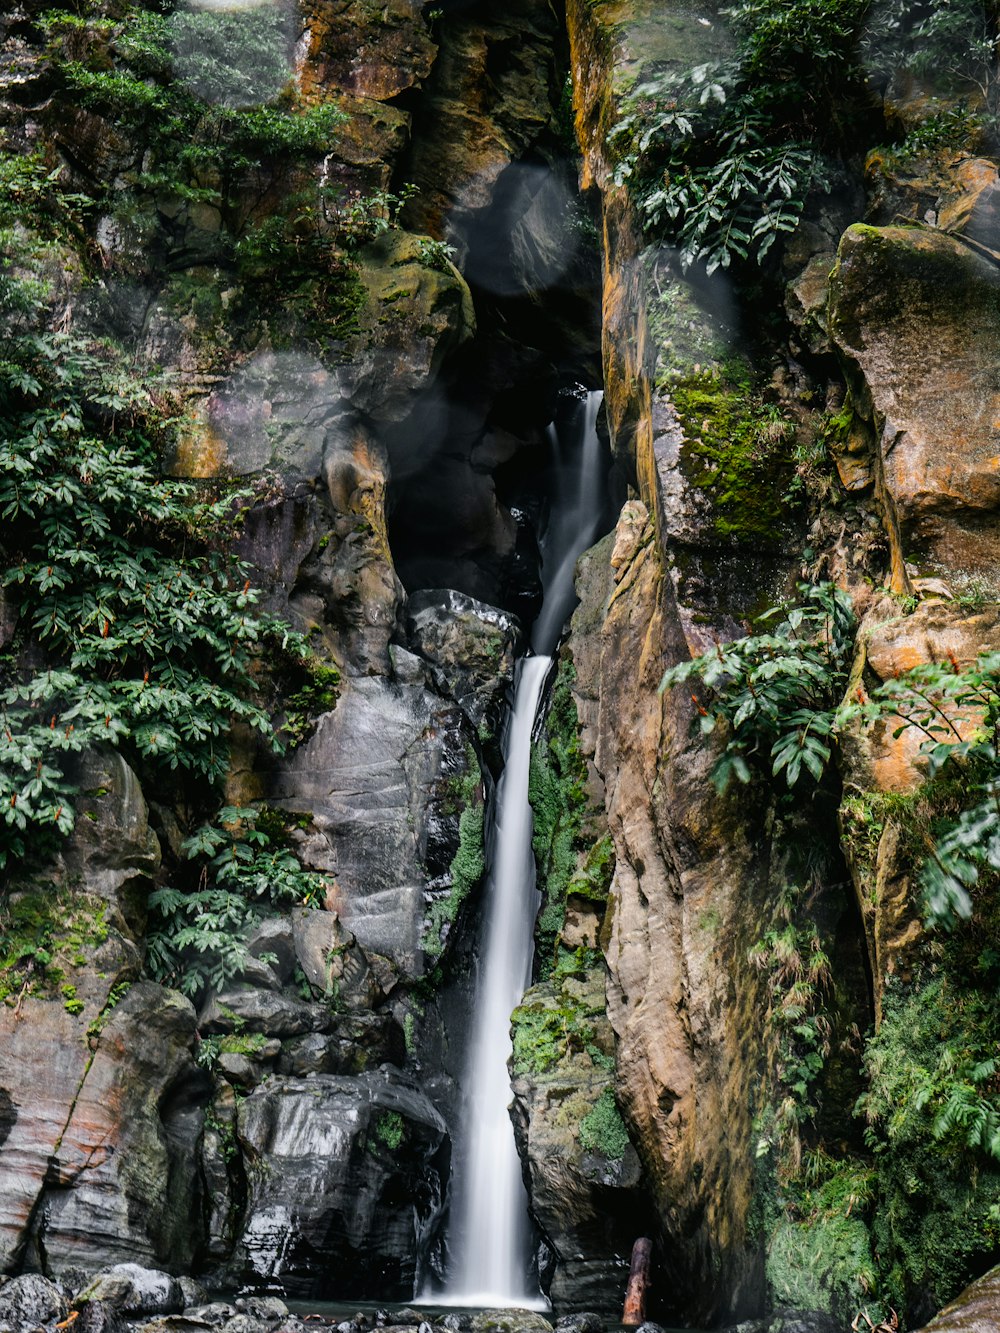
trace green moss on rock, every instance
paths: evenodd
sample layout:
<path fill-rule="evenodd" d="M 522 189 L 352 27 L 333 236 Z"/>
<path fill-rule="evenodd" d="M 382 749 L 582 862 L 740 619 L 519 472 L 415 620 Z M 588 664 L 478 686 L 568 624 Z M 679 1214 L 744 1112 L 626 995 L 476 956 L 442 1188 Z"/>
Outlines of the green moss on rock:
<path fill-rule="evenodd" d="M 784 498 L 794 475 L 794 460 L 791 447 L 792 427 L 776 405 L 769 403 L 744 379 L 733 380 L 713 372 L 694 373 L 670 385 L 670 395 L 686 438 L 681 450 L 681 462 L 689 483 L 703 492 L 711 502 L 713 524 L 718 536 L 748 545 L 772 544 L 779 540 L 787 517 Z"/>

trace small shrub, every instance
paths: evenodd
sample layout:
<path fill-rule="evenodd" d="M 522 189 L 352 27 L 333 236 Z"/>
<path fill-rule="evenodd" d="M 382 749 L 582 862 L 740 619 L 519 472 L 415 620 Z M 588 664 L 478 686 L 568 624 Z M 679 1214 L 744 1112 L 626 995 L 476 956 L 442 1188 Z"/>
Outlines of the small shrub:
<path fill-rule="evenodd" d="M 581 1147 L 587 1152 L 598 1152 L 610 1160 L 620 1162 L 630 1144 L 628 1133 L 615 1101 L 613 1089 L 607 1086 L 602 1092 L 593 1107 L 580 1122 L 578 1136 Z"/>

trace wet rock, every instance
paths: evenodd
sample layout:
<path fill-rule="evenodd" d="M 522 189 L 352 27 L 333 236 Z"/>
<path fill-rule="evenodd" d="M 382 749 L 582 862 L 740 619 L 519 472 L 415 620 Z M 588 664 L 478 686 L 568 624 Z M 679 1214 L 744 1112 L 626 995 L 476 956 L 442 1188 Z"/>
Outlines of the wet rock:
<path fill-rule="evenodd" d="M 353 935 L 343 927 L 336 913 L 306 908 L 295 908 L 292 915 L 293 937 L 298 965 L 318 999 L 335 1000 L 338 1006 L 361 1011 L 372 1009 L 383 997 L 381 988 L 364 952 L 358 947 Z"/>
<path fill-rule="evenodd" d="M 239 1299 L 235 1302 L 237 1309 L 251 1318 L 267 1322 L 283 1320 L 287 1318 L 289 1314 L 288 1308 L 281 1299 L 271 1296 L 249 1296 Z"/>
<path fill-rule="evenodd" d="M 376 1290 L 408 1296 L 421 1257 L 440 1219 L 448 1170 L 449 1148 L 445 1124 L 424 1096 L 400 1078 L 383 1072 L 350 1078 L 316 1075 L 304 1081 L 279 1077 L 254 1090 L 238 1107 L 237 1132 L 246 1163 L 248 1196 L 243 1231 L 235 1252 L 236 1280 L 279 1281 L 288 1294 L 306 1298 L 335 1288 L 347 1299 Z"/>
<path fill-rule="evenodd" d="M 329 1012 L 318 1005 L 306 1004 L 283 994 L 253 989 L 232 989 L 211 997 L 199 1015 L 199 1029 L 205 1033 L 230 1033 L 242 1030 L 282 1038 L 322 1029 L 329 1024 Z"/>
<path fill-rule="evenodd" d="M 184 1305 L 183 1308 L 185 1312 L 191 1307 L 203 1305 L 208 1302 L 208 1294 L 205 1288 L 195 1279 L 188 1275 L 182 1275 L 177 1278 L 180 1287 Z"/>
<path fill-rule="evenodd" d="M 555 1324 L 555 1333 L 605 1333 L 607 1326 L 605 1319 L 597 1313 L 592 1311 L 582 1311 L 578 1313 L 561 1317 Z"/>
<path fill-rule="evenodd" d="M 539 1313 L 524 1309 L 512 1308 L 510 1309 L 486 1310 L 473 1315 L 470 1322 L 471 1333 L 551 1333 L 552 1324 Z"/>
<path fill-rule="evenodd" d="M 881 498 L 894 555 L 893 589 L 908 592 L 902 553 L 916 553 L 937 572 L 987 573 L 997 567 L 993 530 L 1000 501 L 1000 475 L 995 462 L 1000 449 L 1000 394 L 991 377 L 1000 344 L 1000 273 L 995 265 L 955 238 L 924 229 L 852 227 L 845 233 L 831 284 L 830 334 L 862 390 L 854 401 L 870 421 L 875 443 L 876 492 Z"/>
<path fill-rule="evenodd" d="M 259 1080 L 259 1075 L 254 1063 L 244 1055 L 235 1053 L 223 1052 L 218 1058 L 218 1068 L 225 1078 L 230 1082 L 242 1088 L 252 1088 Z"/>
<path fill-rule="evenodd" d="M 473 336 L 476 326 L 475 311 L 470 290 L 460 272 L 452 264 L 434 268 L 425 261 L 422 251 L 423 238 L 398 229 L 388 231 L 359 253 L 359 275 L 368 292 L 368 302 L 359 314 L 361 336 L 350 364 L 341 373 L 353 409 L 382 423 L 399 421 L 409 413 L 414 393 L 435 379 L 445 358 Z"/>
<path fill-rule="evenodd" d="M 555 1258 L 555 1270 L 547 1292 L 557 1308 L 565 1310 L 612 1309 L 623 1303 L 633 1240 L 641 1233 L 646 1202 L 639 1159 L 627 1139 L 608 1145 L 608 1152 L 583 1148 L 579 1127 L 602 1099 L 612 1095 L 612 1074 L 587 1051 L 571 1049 L 568 1042 L 561 1058 L 541 1069 L 515 1063 L 513 1118 L 520 1155 L 527 1168 L 533 1214 Z M 610 1060 L 615 1040 L 605 1014 L 605 983 L 603 967 L 588 974 L 536 985 L 526 992 L 516 1016 L 528 1012 L 538 1024 L 547 1012 L 558 1015 L 571 1009 L 593 1033 L 589 1045 Z"/>
<path fill-rule="evenodd" d="M 184 1307 L 184 1293 L 177 1279 L 166 1273 L 146 1268 L 134 1263 L 123 1263 L 111 1267 L 97 1274 L 93 1280 L 76 1298 L 76 1304 L 91 1301 L 100 1302 L 123 1315 L 132 1317 L 146 1315 L 179 1313 Z"/>
<path fill-rule="evenodd" d="M 211 1325 L 223 1324 L 237 1313 L 235 1305 L 224 1302 L 211 1302 L 197 1305 L 183 1311 L 186 1317 Z"/>
<path fill-rule="evenodd" d="M 26 1274 L 9 1280 L 0 1289 L 0 1328 L 19 1330 L 65 1319 L 68 1307 L 65 1293 L 61 1287 L 49 1279 L 37 1274 Z"/>
<path fill-rule="evenodd" d="M 333 0 L 313 0 L 308 9 L 307 37 L 302 70 L 303 91 L 327 93 L 331 87 L 366 98 L 388 100 L 420 84 L 430 70 L 436 50 L 421 13 L 422 6 L 412 0 L 390 0 L 386 3 L 363 0 L 346 6 Z"/>
<path fill-rule="evenodd" d="M 377 1014 L 336 1015 L 332 1031 L 327 1034 L 310 1034 L 286 1041 L 283 1045 L 278 1065 L 279 1073 L 302 1077 L 310 1073 L 339 1074 L 357 1074 L 385 1063 L 401 1065 L 406 1054 L 402 1030 L 391 1015 L 381 1012 Z"/>
<path fill-rule="evenodd" d="M 30 1257 L 43 1251 L 49 1271 L 55 1275 L 85 1266 L 93 1271 L 110 1260 L 160 1262 L 190 1268 L 198 1242 L 199 1184 L 195 1149 L 202 1129 L 202 1107 L 208 1095 L 208 1077 L 194 1065 L 191 1053 L 195 1030 L 194 1007 L 178 993 L 141 980 L 108 1012 L 94 1052 L 84 1041 L 88 1017 L 69 1015 L 60 1003 L 39 998 L 24 1004 L 20 1024 L 14 1019 L 4 1035 L 2 1073 L 16 1117 L 0 1149 L 0 1187 L 17 1191 L 3 1198 L 1 1237 L 8 1265 L 12 1256 Z M 8 1083 L 7 1058 L 17 1070 L 16 1080 Z M 25 1076 L 33 1067 L 44 1076 L 42 1083 Z M 0 1011 L 0 1031 L 11 1012 Z M 102 984 L 111 989 L 113 975 Z"/>
<path fill-rule="evenodd" d="M 511 162 L 521 157 L 546 126 L 557 21 L 554 14 L 528 0 L 515 0 L 503 9 L 467 16 L 457 12 L 440 30 L 440 49 L 423 103 L 424 131 L 415 145 L 410 167 L 411 179 L 421 188 L 411 211 L 418 225 L 434 235 L 442 235 L 446 218 L 453 232 L 463 229 L 464 216 L 490 203 L 497 178 Z"/>
<path fill-rule="evenodd" d="M 446 784 L 467 769 L 468 725 L 459 709 L 430 692 L 419 680 L 392 682 L 380 677 L 351 679 L 334 712 L 322 716 L 313 737 L 296 751 L 271 781 L 271 803 L 311 814 L 312 830 L 298 841 L 298 851 L 306 864 L 325 873 L 334 885 L 326 901 L 364 949 L 387 956 L 404 976 L 420 975 L 423 968 L 422 941 L 425 901 L 431 876 L 446 876 L 457 844 L 457 813 L 444 820 L 440 808 L 450 796 Z"/>
<path fill-rule="evenodd" d="M 148 809 L 136 775 L 116 750 L 89 751 L 78 759 L 73 778 L 82 791 L 74 833 L 61 855 L 67 872 L 90 892 L 107 900 L 114 924 L 126 934 L 140 935 L 145 926 L 145 899 L 150 879 L 160 867 L 160 848 L 155 834 L 149 826 Z"/>
<path fill-rule="evenodd" d="M 79 1307 L 78 1317 L 72 1327 L 80 1333 L 125 1333 L 130 1327 L 122 1313 L 109 1304 L 98 1300 L 90 1300 Z"/>
<path fill-rule="evenodd" d="M 254 929 L 248 940 L 248 950 L 256 957 L 271 955 L 273 960 L 270 965 L 282 984 L 288 983 L 292 978 L 296 961 L 295 943 L 291 922 L 284 916 L 263 919 Z"/>
<path fill-rule="evenodd" d="M 1000 1268 L 994 1268 L 969 1286 L 951 1303 L 926 1325 L 926 1333 L 994 1333 L 1000 1322 Z"/>
<path fill-rule="evenodd" d="M 424 590 L 412 593 L 407 606 L 407 632 L 414 651 L 438 668 L 445 687 L 477 728 L 488 719 L 495 731 L 504 694 L 512 682 L 515 653 L 522 632 L 518 621 L 508 613 L 450 589 Z"/>

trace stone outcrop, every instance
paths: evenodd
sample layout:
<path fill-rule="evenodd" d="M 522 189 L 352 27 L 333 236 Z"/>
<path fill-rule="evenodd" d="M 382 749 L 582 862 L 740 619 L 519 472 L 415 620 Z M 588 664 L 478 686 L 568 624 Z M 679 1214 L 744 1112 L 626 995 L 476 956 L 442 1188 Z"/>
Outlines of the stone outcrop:
<path fill-rule="evenodd" d="M 235 1133 L 246 1157 L 248 1202 L 233 1272 L 238 1281 L 278 1282 L 292 1295 L 307 1296 L 332 1289 L 357 1299 L 376 1289 L 390 1299 L 409 1298 L 417 1278 L 417 1256 L 425 1252 L 444 1205 L 449 1149 L 445 1124 L 424 1096 L 399 1076 L 380 1073 L 349 1079 L 317 1075 L 304 1080 L 286 1079 L 254 1091 L 238 1108 Z"/>
<path fill-rule="evenodd" d="M 459 708 L 427 690 L 420 660 L 400 649 L 392 650 L 399 670 L 395 681 L 375 676 L 353 680 L 334 712 L 320 718 L 315 734 L 272 779 L 268 794 L 275 806 L 310 816 L 310 828 L 299 844 L 305 863 L 327 874 L 332 885 L 329 902 L 363 946 L 391 958 L 403 973 L 416 977 L 422 968 L 422 930 L 425 902 L 435 864 L 439 874 L 447 870 L 454 831 L 435 811 L 448 781 L 467 775 L 472 734 Z"/>
<path fill-rule="evenodd" d="M 634 1148 L 622 1134 L 613 1141 L 607 1126 L 616 1124 L 610 1108 L 614 1036 L 605 1014 L 605 978 L 602 968 L 589 974 L 536 985 L 527 991 L 517 1014 L 536 1023 L 555 1021 L 566 1010 L 584 1018 L 590 1038 L 583 1051 L 570 1044 L 554 1063 L 545 1068 L 520 1067 L 515 1049 L 512 1114 L 520 1153 L 526 1166 L 532 1213 L 554 1258 L 554 1270 L 547 1294 L 560 1311 L 612 1310 L 623 1303 L 632 1243 L 642 1230 L 648 1206 L 640 1164 Z M 581 1125 L 591 1123 L 604 1111 L 599 1132 L 581 1142 Z"/>
<path fill-rule="evenodd" d="M 2 1150 L 3 1179 L 13 1187 L 4 1209 L 5 1264 L 43 1265 L 51 1273 L 103 1266 L 109 1259 L 169 1262 L 183 1268 L 192 1265 L 198 1244 L 196 1152 L 208 1082 L 190 1058 L 196 1018 L 189 1001 L 150 982 L 136 982 L 112 1010 L 104 1003 L 96 1018 L 103 1023 L 91 1050 L 87 1034 L 88 1005 L 80 1014 L 68 1014 L 60 1000 L 30 997 L 17 1015 L 6 1009 L 5 1055 L 20 1072 L 15 1083 L 7 1075 L 10 1123 Z M 24 1076 L 32 1067 L 44 1075 L 44 1086 Z M 109 995 L 115 983 L 114 971 L 106 974 Z"/>
<path fill-rule="evenodd" d="M 919 1333 L 991 1333 L 1000 1318 L 1000 1270 L 993 1269 L 968 1287 L 936 1317 L 930 1321 Z"/>

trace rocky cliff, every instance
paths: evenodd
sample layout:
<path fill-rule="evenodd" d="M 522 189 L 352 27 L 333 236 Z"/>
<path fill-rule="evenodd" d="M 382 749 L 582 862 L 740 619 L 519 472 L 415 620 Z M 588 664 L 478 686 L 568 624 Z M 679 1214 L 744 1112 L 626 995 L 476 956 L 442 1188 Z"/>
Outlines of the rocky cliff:
<path fill-rule="evenodd" d="M 128 638 L 118 582 L 73 618 L 38 598 L 62 592 L 12 496 L 0 620 L 8 708 L 66 741 L 65 801 L 46 808 L 65 839 L 10 845 L 0 976 L 0 1180 L 3 1271 L 61 1276 L 135 1260 L 229 1286 L 280 1284 L 291 1295 L 402 1298 L 440 1269 L 478 918 L 506 695 L 540 597 L 538 543 L 550 481 L 548 426 L 579 386 L 604 385 L 614 530 L 586 554 L 531 773 L 540 889 L 535 981 L 513 1017 L 513 1114 L 547 1287 L 558 1309 L 613 1308 L 638 1234 L 655 1239 L 659 1314 L 713 1325 L 786 1307 L 917 1324 L 988 1267 L 997 1244 L 993 878 L 977 871 L 973 911 L 928 930 L 925 864 L 982 771 L 929 773 L 925 742 L 947 725 L 962 746 L 995 714 L 994 675 L 964 695 L 928 676 L 900 715 L 873 703 L 915 666 L 967 673 L 1000 648 L 996 577 L 996 140 L 989 86 L 879 57 L 877 24 L 822 33 L 833 72 L 848 40 L 866 53 L 868 77 L 817 77 L 814 97 L 850 128 L 809 125 L 824 158 L 805 188 L 792 173 L 763 210 L 776 234 L 754 264 L 760 217 L 722 263 L 709 227 L 696 244 L 656 195 L 713 169 L 714 140 L 679 167 L 662 147 L 686 139 L 676 100 L 731 106 L 732 51 L 752 67 L 745 6 L 729 17 L 653 0 L 427 4 L 266 5 L 258 40 L 197 8 L 167 13 L 117 3 L 51 13 L 31 4 L 1 19 L 3 328 L 18 374 L 5 372 L 11 465 L 31 476 L 28 419 L 39 358 L 78 367 L 88 386 L 48 429 L 55 439 L 143 437 L 133 463 L 207 508 L 189 529 L 156 507 L 119 518 L 121 543 L 178 563 L 156 588 L 176 645 L 192 616 L 167 596 L 193 562 L 239 558 L 218 582 L 256 638 L 210 782 L 161 761 L 163 740 L 134 720 L 115 745 L 75 743 L 72 722 L 111 729 L 112 713 L 69 711 L 54 628 L 111 645 L 96 677 L 142 699 L 160 664 L 142 656 L 153 615 Z M 817 770 L 806 795 L 752 753 L 727 786 L 712 781 L 741 724 L 711 728 L 719 680 L 660 691 L 664 671 L 747 638 L 764 612 L 796 603 L 796 585 L 840 588 L 852 631 Z M 4 769 L 5 809 L 29 809 L 49 749 Z M 233 653 L 202 628 L 197 650 L 198 706 Z M 93 448 L 71 477 L 70 509 L 104 476 Z M 45 540 L 84 581 L 92 569 L 55 524 Z"/>

